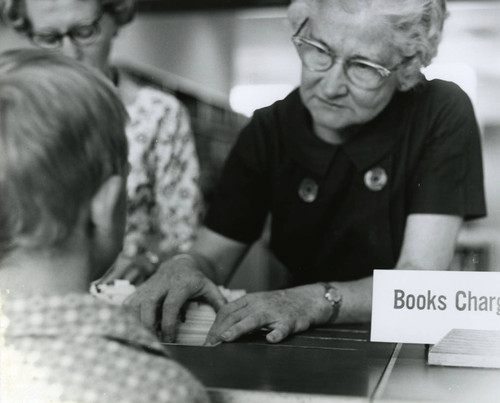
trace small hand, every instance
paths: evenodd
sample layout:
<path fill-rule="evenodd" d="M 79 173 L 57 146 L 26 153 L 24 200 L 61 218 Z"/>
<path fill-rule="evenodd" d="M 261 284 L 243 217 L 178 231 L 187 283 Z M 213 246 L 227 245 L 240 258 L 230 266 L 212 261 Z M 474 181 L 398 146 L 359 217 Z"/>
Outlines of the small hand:
<path fill-rule="evenodd" d="M 308 285 L 285 290 L 249 294 L 235 301 L 222 306 L 218 312 L 216 319 L 209 332 L 206 341 L 206 345 L 214 345 L 220 342 L 227 342 L 232 341 L 249 332 L 264 327 L 271 329 L 266 338 L 269 343 L 276 343 L 281 341 L 291 334 L 307 330 L 311 326 L 327 322 L 331 315 L 331 305 L 322 297 L 323 287 L 318 285 Z"/>
<path fill-rule="evenodd" d="M 217 310 L 227 302 L 216 285 L 197 268 L 196 260 L 185 254 L 174 257 L 161 265 L 153 276 L 152 276 L 137 289 L 135 293 L 128 297 L 124 303 L 136 311 L 143 323 L 151 329 L 155 329 L 156 323 L 161 322 L 161 330 L 164 341 L 171 342 L 175 341 L 177 323 L 180 310 L 187 300 L 200 297 L 205 300 Z"/>
<path fill-rule="evenodd" d="M 110 283 L 117 279 L 122 279 L 127 280 L 132 284 L 139 285 L 152 275 L 156 269 L 158 262 L 155 262 L 150 258 L 145 255 L 138 255 L 133 257 L 129 257 L 121 254 L 110 269 L 97 281 L 102 284 Z"/>

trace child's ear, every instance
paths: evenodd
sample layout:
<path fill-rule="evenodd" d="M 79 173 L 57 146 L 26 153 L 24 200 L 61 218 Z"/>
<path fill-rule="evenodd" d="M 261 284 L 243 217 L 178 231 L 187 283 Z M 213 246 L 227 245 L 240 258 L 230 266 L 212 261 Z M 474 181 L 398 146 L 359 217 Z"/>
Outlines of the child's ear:
<path fill-rule="evenodd" d="M 124 178 L 119 175 L 113 175 L 106 180 L 101 186 L 92 199 L 91 204 L 90 218 L 95 228 L 99 231 L 113 231 L 113 229 L 116 224 L 116 216 L 123 202 L 122 197 Z"/>
<path fill-rule="evenodd" d="M 92 260 L 92 268 L 91 278 L 95 279 L 103 275 L 106 270 L 112 265 L 123 246 L 123 240 L 125 227 L 126 211 L 126 201 L 125 180 L 122 176 L 116 175 L 107 179 L 100 187 L 91 200 L 88 221 L 90 231 L 88 232 L 90 244 L 90 256 Z"/>

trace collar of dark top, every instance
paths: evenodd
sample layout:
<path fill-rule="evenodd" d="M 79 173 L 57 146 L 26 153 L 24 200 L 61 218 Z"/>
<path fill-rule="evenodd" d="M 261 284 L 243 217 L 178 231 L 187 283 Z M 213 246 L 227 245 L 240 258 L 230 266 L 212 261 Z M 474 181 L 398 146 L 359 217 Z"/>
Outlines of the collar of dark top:
<path fill-rule="evenodd" d="M 396 92 L 389 104 L 376 118 L 361 127 L 359 135 L 354 136 L 351 140 L 341 146 L 348 157 L 352 160 L 358 171 L 365 171 L 374 165 L 392 150 L 401 132 L 401 128 L 404 103 L 400 102 L 401 92 Z M 324 142 L 316 137 L 313 132 L 311 115 L 300 100 L 300 93 L 296 90 L 291 94 L 291 98 L 286 107 L 284 123 L 285 130 L 283 134 L 287 137 L 293 157 L 300 165 L 321 177 L 326 174 L 336 150 L 339 146 L 331 145 Z"/>

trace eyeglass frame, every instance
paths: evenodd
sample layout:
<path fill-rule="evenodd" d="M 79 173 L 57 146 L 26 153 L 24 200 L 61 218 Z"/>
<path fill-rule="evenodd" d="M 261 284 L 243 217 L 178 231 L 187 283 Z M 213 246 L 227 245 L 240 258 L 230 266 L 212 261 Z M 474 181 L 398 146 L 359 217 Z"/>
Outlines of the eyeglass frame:
<path fill-rule="evenodd" d="M 310 18 L 306 18 L 292 36 L 292 41 L 295 46 L 303 64 L 308 70 L 316 72 L 325 72 L 332 68 L 336 63 L 340 63 L 342 65 L 344 73 L 351 83 L 357 86 L 347 72 L 348 71 L 346 63 L 353 62 L 363 64 L 376 70 L 381 77 L 381 81 L 378 85 L 371 89 L 375 89 L 383 85 L 386 79 L 392 74 L 411 57 L 407 57 L 391 68 L 389 68 L 367 60 L 358 58 L 348 59 L 344 59 L 336 55 L 335 52 L 326 45 L 318 41 L 299 35 Z M 329 56 L 330 62 L 327 67 L 319 69 L 313 69 L 304 63 L 298 49 L 299 42 L 300 43 L 312 46 L 322 51 Z"/>
<path fill-rule="evenodd" d="M 48 49 L 53 50 L 61 48 L 65 37 L 68 37 L 75 46 L 81 47 L 85 47 L 90 45 L 94 43 L 99 37 L 101 33 L 101 28 L 100 24 L 102 19 L 104 15 L 104 12 L 100 12 L 99 14 L 91 23 L 79 25 L 72 27 L 63 33 L 57 32 L 52 33 L 48 32 L 45 34 L 37 33 L 30 29 L 28 30 L 27 34 L 31 42 L 36 46 L 44 49 Z M 91 27 L 94 29 L 93 38 L 90 42 L 84 44 L 80 44 L 76 38 L 75 40 L 73 31 L 83 28 L 88 28 Z M 44 46 L 42 45 L 34 39 L 37 35 L 39 37 L 45 35 L 53 35 L 58 39 L 55 46 Z"/>

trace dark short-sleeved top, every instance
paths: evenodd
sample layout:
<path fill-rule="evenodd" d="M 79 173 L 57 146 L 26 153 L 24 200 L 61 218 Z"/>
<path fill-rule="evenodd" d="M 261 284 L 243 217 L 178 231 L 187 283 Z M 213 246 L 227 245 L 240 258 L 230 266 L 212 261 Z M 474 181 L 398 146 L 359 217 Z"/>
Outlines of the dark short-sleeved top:
<path fill-rule="evenodd" d="M 342 145 L 333 145 L 320 140 L 313 132 L 311 115 L 302 102 L 298 90 L 270 106 L 256 111 L 250 122 L 242 131 L 226 163 L 214 198 L 206 215 L 205 224 L 211 230 L 240 242 L 251 243 L 261 236 L 268 212 L 271 216 L 270 249 L 292 274 L 297 285 L 317 281 L 347 281 L 369 276 L 375 268 L 394 268 L 400 252 L 407 218 L 409 214 L 439 214 L 460 216 L 467 220 L 486 215 L 479 130 L 470 99 L 456 84 L 439 80 L 423 82 L 410 91 L 396 92 L 386 108 L 374 119 L 361 127 L 355 135 Z"/>

